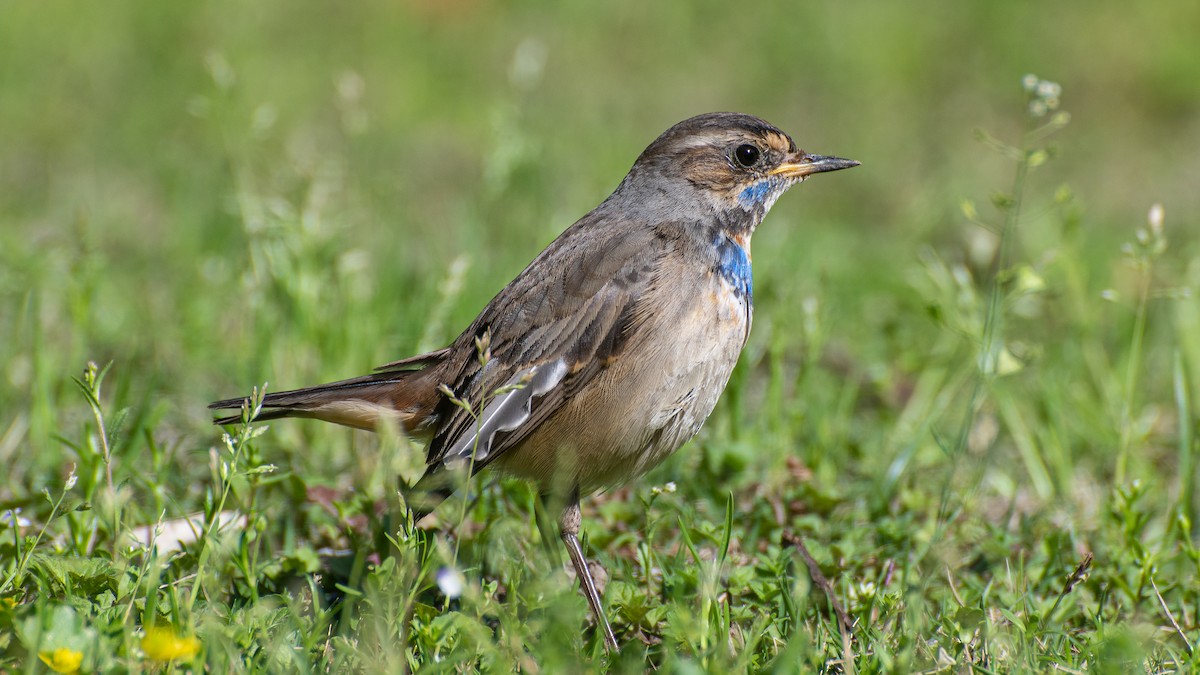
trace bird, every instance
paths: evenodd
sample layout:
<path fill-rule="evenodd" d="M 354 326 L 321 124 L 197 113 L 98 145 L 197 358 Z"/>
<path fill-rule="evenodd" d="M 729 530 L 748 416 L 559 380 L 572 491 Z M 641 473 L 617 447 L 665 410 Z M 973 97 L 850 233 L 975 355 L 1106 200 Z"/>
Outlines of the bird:
<path fill-rule="evenodd" d="M 623 484 L 647 472 L 698 433 L 725 388 L 750 332 L 753 312 L 751 237 L 779 196 L 809 176 L 858 166 L 858 161 L 801 151 L 789 135 L 762 119 L 743 113 L 720 112 L 697 115 L 671 126 L 646 147 L 609 197 L 565 230 L 486 305 L 475 320 L 445 348 L 385 364 L 369 374 L 322 385 L 266 394 L 256 419 L 310 418 L 370 431 L 391 423 L 427 445 L 425 474 L 402 495 L 416 523 L 472 476 L 486 469 L 531 480 L 546 504 L 559 505 L 558 529 L 595 622 L 609 651 L 620 649 L 579 542 L 582 497 Z M 244 409 L 246 396 L 213 402 L 210 409 Z M 214 419 L 220 426 L 240 422 L 241 413 Z"/>

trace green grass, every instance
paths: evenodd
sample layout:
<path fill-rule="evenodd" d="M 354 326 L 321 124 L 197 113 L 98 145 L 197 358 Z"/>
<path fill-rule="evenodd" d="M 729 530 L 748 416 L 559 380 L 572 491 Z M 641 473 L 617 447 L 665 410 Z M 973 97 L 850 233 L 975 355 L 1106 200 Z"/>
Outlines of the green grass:
<path fill-rule="evenodd" d="M 1200 563 L 1195 528 L 1200 357 L 1196 94 L 1195 8 L 1186 3 L 1065 2 L 854 4 L 617 3 L 605 8 L 469 2 L 181 4 L 118 2 L 89 6 L 53 0 L 9 6 L 0 34 L 0 467 L 0 672 L 45 672 L 44 659 L 85 671 L 423 671 L 908 672 L 1188 672 L 1200 633 Z M 520 481 L 482 480 L 423 531 L 407 527 L 392 487 L 419 474 L 423 452 L 405 441 L 296 420 L 215 430 L 203 405 L 263 385 L 274 390 L 355 375 L 383 362 L 444 344 L 556 234 L 607 194 L 646 143 L 670 123 L 712 108 L 758 113 L 792 133 L 805 149 L 863 160 L 856 170 L 813 179 L 781 200 L 755 237 L 755 326 L 741 364 L 702 435 L 646 477 L 584 503 L 588 555 L 608 570 L 604 599 L 624 649 L 607 658 L 555 541 L 543 542 L 532 518 L 535 494 Z M 1071 120 L 1029 116 L 1019 79 L 1030 71 L 1062 83 Z M 137 544 L 130 533 L 198 513 L 195 542 L 173 552 Z M 854 624 L 847 635 L 794 544 L 800 537 Z M 459 572 L 466 580 L 460 597 L 446 598 L 436 579 Z M 1146 214 L 1156 202 L 1166 207 L 1161 229 Z"/>

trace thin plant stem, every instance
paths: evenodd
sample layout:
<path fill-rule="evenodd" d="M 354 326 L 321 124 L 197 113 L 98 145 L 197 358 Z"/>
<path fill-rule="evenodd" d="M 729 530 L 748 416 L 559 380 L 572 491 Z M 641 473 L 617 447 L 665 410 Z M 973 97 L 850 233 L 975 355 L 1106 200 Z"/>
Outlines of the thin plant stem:
<path fill-rule="evenodd" d="M 1190 390 L 1182 354 L 1176 349 L 1173 361 L 1173 384 L 1178 420 L 1179 451 L 1178 470 L 1179 480 L 1177 513 L 1185 518 L 1189 531 L 1194 517 L 1193 499 L 1194 483 L 1194 467 L 1195 463 L 1193 454 L 1195 450 L 1192 433 L 1193 421 L 1191 411 Z M 1181 527 L 1178 517 L 1173 521 L 1177 527 Z M 1180 532 L 1181 536 L 1190 537 L 1190 532 Z"/>
<path fill-rule="evenodd" d="M 43 526 L 22 553 L 19 561 L 13 571 L 0 586 L 0 596 L 7 592 L 24 572 L 34 552 L 44 536 L 51 523 L 55 519 L 68 492 L 75 486 L 77 479 L 73 466 L 61 493 L 56 501 L 52 504 L 52 509 Z M 13 526 L 16 531 L 16 519 L 15 510 L 9 511 L 14 519 Z M 20 548 L 18 539 L 18 549 Z"/>
<path fill-rule="evenodd" d="M 203 571 L 211 555 L 211 539 L 221 522 L 220 514 L 223 513 L 232 488 L 232 478 L 235 474 L 243 451 L 252 438 L 258 434 L 251 423 L 259 414 L 266 385 L 255 389 L 247 405 L 243 406 L 242 422 L 236 437 L 225 434 L 223 441 L 231 456 L 227 464 L 223 459 L 217 466 L 221 484 L 221 494 L 208 518 L 200 538 L 202 548 L 198 558 L 194 584 L 191 590 L 188 606 L 190 610 L 194 608 L 203 582 Z"/>
<path fill-rule="evenodd" d="M 1140 273 L 1138 295 L 1133 329 L 1130 342 L 1130 354 L 1126 366 L 1124 377 L 1120 443 L 1114 476 L 1114 480 L 1117 485 L 1123 484 L 1126 479 L 1129 455 L 1132 444 L 1134 426 L 1133 415 L 1134 397 L 1137 377 L 1140 370 L 1142 349 L 1145 333 L 1152 272 L 1152 262 L 1149 256 L 1139 263 Z"/>
<path fill-rule="evenodd" d="M 84 371 L 83 379 L 73 378 L 87 400 L 97 426 L 101 455 L 106 471 L 106 482 L 110 497 L 115 494 L 112 470 L 111 452 L 103 413 L 100 401 L 100 390 L 103 379 L 108 370 L 108 366 L 100 370 L 94 362 L 89 361 Z"/>
<path fill-rule="evenodd" d="M 1032 132 L 1027 131 L 1022 140 L 1022 145 L 1016 154 L 1016 164 L 1011 199 L 1006 208 L 1004 221 L 998 234 L 999 242 L 989 285 L 987 309 L 984 318 L 981 347 L 977 364 L 979 375 L 975 380 L 964 417 L 953 445 L 952 462 L 950 476 L 943 488 L 938 515 L 939 528 L 944 526 L 950 507 L 951 492 L 960 459 L 966 451 L 971 431 L 985 400 L 988 387 L 996 375 L 1003 347 L 1001 338 L 1003 314 L 1002 310 L 1004 273 L 1008 269 L 1013 243 L 1018 226 L 1030 161 Z"/>

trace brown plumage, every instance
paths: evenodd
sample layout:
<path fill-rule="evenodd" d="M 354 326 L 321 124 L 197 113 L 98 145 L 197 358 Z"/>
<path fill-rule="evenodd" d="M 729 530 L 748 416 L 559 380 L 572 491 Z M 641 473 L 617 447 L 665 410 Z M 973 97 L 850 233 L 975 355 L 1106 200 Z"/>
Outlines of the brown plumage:
<path fill-rule="evenodd" d="M 371 430 L 384 418 L 394 419 L 408 433 L 428 440 L 426 473 L 405 497 L 418 518 L 431 510 L 459 484 L 454 477 L 491 467 L 535 481 L 542 493 L 565 504 L 559 528 L 607 645 L 617 646 L 577 541 L 580 497 L 643 474 L 693 436 L 715 406 L 749 334 L 752 314 L 749 238 L 779 195 L 812 173 L 851 167 L 858 162 L 804 153 L 786 134 L 758 118 L 734 113 L 715 113 L 686 120 L 666 131 L 645 150 L 611 196 L 560 235 L 484 308 L 478 317 L 445 349 L 389 364 L 369 375 L 320 386 L 266 395 L 259 418 L 308 417 Z M 228 399 L 209 406 L 222 409 L 241 408 L 244 399 Z M 217 423 L 238 421 L 233 415 Z"/>
<path fill-rule="evenodd" d="M 379 367 L 372 374 L 311 387 L 269 394 L 264 397 L 262 410 L 255 419 L 260 421 L 289 417 L 311 418 L 375 432 L 383 418 L 393 418 L 406 432 L 416 436 L 425 435 L 425 427 L 439 401 L 440 368 L 449 353 L 449 348 L 393 362 Z M 245 405 L 247 398 L 222 399 L 209 405 L 209 409 L 237 409 Z M 240 413 L 213 420 L 218 425 L 235 424 L 241 421 Z"/>

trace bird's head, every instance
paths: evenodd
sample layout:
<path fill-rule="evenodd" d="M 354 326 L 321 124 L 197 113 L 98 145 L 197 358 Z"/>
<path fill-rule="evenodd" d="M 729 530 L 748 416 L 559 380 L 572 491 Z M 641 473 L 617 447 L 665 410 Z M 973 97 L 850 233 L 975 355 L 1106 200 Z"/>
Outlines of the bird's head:
<path fill-rule="evenodd" d="M 640 196 L 648 207 L 714 213 L 731 216 L 752 230 L 783 192 L 812 174 L 858 166 L 857 161 L 813 154 L 800 149 L 787 134 L 763 120 L 750 115 L 734 113 L 709 113 L 688 119 L 671 127 L 650 144 L 637 160 L 617 193 Z"/>

